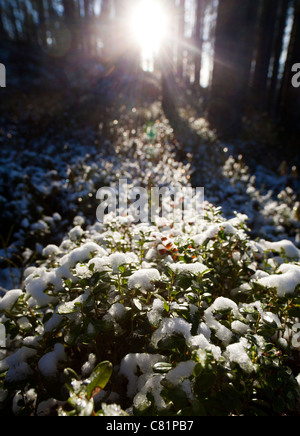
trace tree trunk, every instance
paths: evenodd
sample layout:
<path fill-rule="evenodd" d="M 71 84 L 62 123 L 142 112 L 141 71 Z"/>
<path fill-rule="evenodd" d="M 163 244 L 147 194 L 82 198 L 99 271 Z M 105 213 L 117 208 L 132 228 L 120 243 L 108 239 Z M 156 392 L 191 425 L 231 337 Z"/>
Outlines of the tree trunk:
<path fill-rule="evenodd" d="M 64 19 L 67 26 L 69 30 L 71 37 L 71 45 L 70 50 L 73 54 L 77 51 L 78 47 L 77 33 L 76 24 L 76 9 L 74 0 L 63 0 L 64 14 Z"/>
<path fill-rule="evenodd" d="M 56 16 L 56 12 L 53 5 L 53 1 L 51 0 L 47 0 L 47 14 L 50 19 L 54 19 Z"/>
<path fill-rule="evenodd" d="M 276 103 L 278 96 L 278 79 L 280 63 L 280 59 L 282 54 L 283 46 L 284 34 L 287 21 L 287 14 L 290 0 L 280 0 L 280 3 L 278 11 L 278 21 L 277 25 L 275 42 L 274 47 L 274 56 L 273 69 L 271 83 L 269 92 L 268 103 L 268 110 L 271 116 L 275 117 L 276 111 Z"/>
<path fill-rule="evenodd" d="M 241 125 L 241 121 L 244 107 L 248 93 L 248 88 L 254 44 L 254 40 L 257 6 L 256 0 L 220 0 L 219 3 L 216 34 L 213 77 L 209 105 L 209 120 L 212 126 L 216 128 L 224 134 L 232 135 L 237 133 Z"/>
<path fill-rule="evenodd" d="M 3 1 L 0 7 L 0 41 L 4 41 L 7 37 L 6 31 L 4 27 L 3 18 L 5 10 L 5 6 Z"/>
<path fill-rule="evenodd" d="M 41 43 L 42 47 L 46 47 L 47 45 L 47 37 L 46 32 L 47 30 L 44 23 L 45 23 L 46 14 L 44 5 L 44 1 L 38 0 L 34 0 L 36 1 L 32 2 L 38 15 L 38 26 L 35 31 L 36 32 L 35 36 L 38 42 Z"/>
<path fill-rule="evenodd" d="M 84 0 L 84 18 L 82 28 L 82 34 L 83 48 L 84 52 L 88 54 L 89 56 L 91 53 L 92 42 L 91 39 L 91 28 L 90 30 L 91 24 L 91 14 L 90 16 L 91 10 L 91 0 Z"/>
<path fill-rule="evenodd" d="M 294 21 L 285 69 L 281 91 L 279 111 L 280 120 L 289 133 L 300 133 L 300 92 L 299 87 L 297 88 L 293 86 L 293 77 L 296 73 L 292 71 L 292 67 L 300 62 L 300 43 L 299 45 L 300 37 L 300 0 L 296 0 L 294 14 Z"/>
<path fill-rule="evenodd" d="M 276 21 L 279 0 L 263 0 L 259 26 L 259 39 L 257 49 L 256 64 L 253 85 L 253 95 L 254 99 L 253 101 L 255 108 L 262 112 L 267 109 L 267 102 L 269 79 L 269 71 L 273 45 Z"/>
<path fill-rule="evenodd" d="M 173 44 L 172 38 L 166 38 L 161 47 L 160 52 L 160 63 L 162 86 L 162 106 L 168 118 L 169 117 L 176 112 L 176 107 L 174 99 L 175 80 L 174 67 Z M 172 0 L 166 0 L 166 10 L 169 11 L 170 23 L 175 22 L 171 19 L 174 17 L 174 9 L 171 8 L 175 5 Z"/>
<path fill-rule="evenodd" d="M 177 72 L 178 78 L 182 80 L 184 71 L 183 64 L 183 45 L 185 34 L 185 0 L 180 0 L 178 16 L 178 36 L 177 47 L 178 45 L 177 54 L 178 59 L 177 62 Z"/>
<path fill-rule="evenodd" d="M 194 34 L 194 43 L 195 49 L 194 64 L 194 84 L 196 88 L 199 88 L 201 75 L 202 59 L 203 35 L 204 18 L 205 8 L 205 0 L 197 0 L 196 11 L 196 20 Z"/>
<path fill-rule="evenodd" d="M 12 4 L 9 4 L 8 6 L 8 10 L 9 12 L 8 17 L 13 33 L 14 37 L 13 35 L 14 40 L 18 42 L 19 41 L 21 40 L 20 33 L 17 25 L 16 18 L 14 11 L 14 8 Z"/>
<path fill-rule="evenodd" d="M 22 11 L 24 16 L 23 29 L 23 36 L 26 42 L 30 44 L 37 40 L 37 36 L 35 22 L 34 24 L 33 18 L 28 9 L 28 5 L 24 2 L 22 5 Z"/>

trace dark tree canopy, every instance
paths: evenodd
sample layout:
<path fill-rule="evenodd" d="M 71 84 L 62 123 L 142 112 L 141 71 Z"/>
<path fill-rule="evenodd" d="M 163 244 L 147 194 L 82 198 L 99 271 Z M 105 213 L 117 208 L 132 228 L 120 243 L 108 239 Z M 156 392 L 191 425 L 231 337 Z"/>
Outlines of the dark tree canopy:
<path fill-rule="evenodd" d="M 267 114 L 271 119 L 285 128 L 297 131 L 299 127 L 297 113 L 300 92 L 292 86 L 292 66 L 300 61 L 299 44 L 294 43 L 299 39 L 299 0 L 222 0 L 218 2 L 211 0 L 166 0 L 161 3 L 168 19 L 167 35 L 163 40 L 159 52 L 152 61 L 153 69 L 161 72 L 163 106 L 174 111 L 176 104 L 176 90 L 178 86 L 194 89 L 199 95 L 199 99 L 206 104 L 201 107 L 213 127 L 226 134 L 237 134 L 241 126 L 242 119 L 250 113 Z M 82 64 L 88 59 L 98 59 L 106 65 L 108 71 L 113 70 L 125 74 L 136 74 L 140 69 L 141 41 L 131 38 L 134 31 L 130 18 L 134 5 L 138 5 L 140 0 L 127 1 L 118 0 L 0 0 L 0 37 L 1 45 L 9 43 L 22 47 L 22 56 L 37 50 L 41 51 L 41 58 L 45 55 L 50 56 L 48 62 L 73 57 Z M 153 28 L 160 22 L 158 17 L 153 17 Z"/>

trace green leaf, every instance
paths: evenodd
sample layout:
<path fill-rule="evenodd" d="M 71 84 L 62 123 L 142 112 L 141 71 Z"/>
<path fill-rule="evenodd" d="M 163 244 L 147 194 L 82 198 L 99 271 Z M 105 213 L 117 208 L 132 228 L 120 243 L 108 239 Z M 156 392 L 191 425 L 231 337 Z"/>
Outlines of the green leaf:
<path fill-rule="evenodd" d="M 66 368 L 64 371 L 65 383 L 70 392 L 74 392 L 74 389 L 72 383 L 73 380 L 79 380 L 79 378 L 77 374 L 74 370 L 70 368 Z"/>
<path fill-rule="evenodd" d="M 178 282 L 178 284 L 183 290 L 187 290 L 190 287 L 193 280 L 193 279 L 192 275 L 186 275 L 182 274 Z"/>
<path fill-rule="evenodd" d="M 300 305 L 293 305 L 289 310 L 289 316 L 294 317 L 300 318 Z"/>
<path fill-rule="evenodd" d="M 196 400 L 192 402 L 192 410 L 193 416 L 206 417 L 207 415 L 207 413 L 204 406 L 199 400 Z"/>
<path fill-rule="evenodd" d="M 140 299 L 135 298 L 134 297 L 133 302 L 137 309 L 141 311 L 143 308 L 143 307 L 140 301 L 138 300 Z"/>
<path fill-rule="evenodd" d="M 163 362 L 158 362 L 160 363 L 155 364 L 153 368 L 154 372 L 164 374 L 169 372 L 173 368 L 172 364 L 167 363 Z"/>
<path fill-rule="evenodd" d="M 118 268 L 121 273 L 124 273 L 126 269 L 125 265 L 120 265 Z"/>
<path fill-rule="evenodd" d="M 193 371 L 194 378 L 195 377 L 199 377 L 203 371 L 203 367 L 202 364 L 198 363 L 195 367 Z"/>
<path fill-rule="evenodd" d="M 95 394 L 103 390 L 109 381 L 112 374 L 113 368 L 113 366 L 111 362 L 106 361 L 101 363 L 94 369 L 94 370 L 90 377 L 90 381 L 87 387 L 87 395 L 88 399 L 92 398 Z"/>
<path fill-rule="evenodd" d="M 163 308 L 164 306 L 164 310 L 167 312 L 171 311 L 170 310 L 170 307 L 167 302 L 165 302 Z"/>
<path fill-rule="evenodd" d="M 170 353 L 170 350 L 179 350 L 183 351 L 186 347 L 186 343 L 185 339 L 182 335 L 175 333 L 171 336 L 168 336 L 164 337 L 159 341 L 157 345 L 158 349 L 164 350 L 168 350 Z"/>

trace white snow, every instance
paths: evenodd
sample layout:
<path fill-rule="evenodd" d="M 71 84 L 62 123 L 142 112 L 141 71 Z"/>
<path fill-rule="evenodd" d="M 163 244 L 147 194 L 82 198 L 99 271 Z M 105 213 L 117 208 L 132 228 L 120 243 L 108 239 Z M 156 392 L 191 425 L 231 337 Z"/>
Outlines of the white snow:
<path fill-rule="evenodd" d="M 119 303 L 116 303 L 112 305 L 108 312 L 112 317 L 114 319 L 117 321 L 119 321 L 123 318 L 126 313 L 126 309 L 123 304 Z"/>
<path fill-rule="evenodd" d="M 97 361 L 97 358 L 95 354 L 91 353 L 88 357 L 88 360 L 83 364 L 81 368 L 81 372 L 84 377 L 88 377 L 92 372 L 94 368 Z"/>
<path fill-rule="evenodd" d="M 232 331 L 220 323 L 214 316 L 214 312 L 223 312 L 229 310 L 238 312 L 238 308 L 235 302 L 229 299 L 222 297 L 218 297 L 215 301 L 205 312 L 205 320 L 207 325 L 210 329 L 215 331 L 216 337 L 222 341 L 226 346 L 230 343 L 233 335 Z"/>
<path fill-rule="evenodd" d="M 202 233 L 191 237 L 191 238 L 194 242 L 196 246 L 201 246 L 206 240 L 214 238 L 218 233 L 220 229 L 220 226 L 217 224 L 213 224 L 206 230 Z"/>
<path fill-rule="evenodd" d="M 145 257 L 146 260 L 149 261 L 150 261 L 156 258 L 157 256 L 157 250 L 153 249 L 155 248 L 150 248 L 147 253 Z"/>
<path fill-rule="evenodd" d="M 57 407 L 57 405 L 58 401 L 56 399 L 52 398 L 49 399 L 40 403 L 39 404 L 37 410 L 37 416 L 49 416 L 50 413 L 52 408 Z"/>
<path fill-rule="evenodd" d="M 226 354 L 228 355 L 230 362 L 233 362 L 239 364 L 239 365 L 245 372 L 249 373 L 253 372 L 255 368 L 251 360 L 246 351 L 249 347 L 248 341 L 244 338 L 241 338 L 239 343 L 232 344 L 226 347 Z"/>
<path fill-rule="evenodd" d="M 245 335 L 249 331 L 249 327 L 247 324 L 243 323 L 240 321 L 235 321 L 231 323 L 231 328 L 233 332 L 241 335 Z"/>
<path fill-rule="evenodd" d="M 43 249 L 42 254 L 45 258 L 46 257 L 59 254 L 60 253 L 60 249 L 55 245 L 51 244 L 49 245 Z"/>
<path fill-rule="evenodd" d="M 20 348 L 13 354 L 0 361 L 0 372 L 7 371 L 5 378 L 8 382 L 15 382 L 23 380 L 27 378 L 32 372 L 32 371 L 26 360 L 31 357 L 35 356 L 37 351 L 35 349 L 24 346 Z"/>
<path fill-rule="evenodd" d="M 120 406 L 116 404 L 115 403 L 111 404 L 102 403 L 103 416 L 112 416 L 116 417 L 117 416 L 127 416 L 127 414 L 123 411 L 122 410 Z"/>
<path fill-rule="evenodd" d="M 110 262 L 108 256 L 102 256 L 100 257 L 96 256 L 88 262 L 87 267 L 89 267 L 92 265 L 94 265 L 94 267 L 93 271 L 97 272 L 110 271 L 111 267 Z"/>
<path fill-rule="evenodd" d="M 85 218 L 83 216 L 79 216 L 79 215 L 75 217 L 73 221 L 74 226 L 78 227 L 77 226 L 81 227 L 85 222 Z"/>
<path fill-rule="evenodd" d="M 42 220 L 40 220 L 36 223 L 32 224 L 31 228 L 32 228 L 33 231 L 37 231 L 46 232 L 49 228 L 46 222 Z"/>
<path fill-rule="evenodd" d="M 57 371 L 57 365 L 59 361 L 65 361 L 66 357 L 65 350 L 63 345 L 59 343 L 56 343 L 53 351 L 46 354 L 40 359 L 38 363 L 38 367 L 42 374 L 46 377 L 53 377 L 56 375 Z"/>
<path fill-rule="evenodd" d="M 219 225 L 223 230 L 226 235 L 236 235 L 237 233 L 237 231 L 229 221 L 225 222 L 223 222 Z"/>
<path fill-rule="evenodd" d="M 165 402 L 161 396 L 161 392 L 163 388 L 161 381 L 163 380 L 163 376 L 158 374 L 144 374 L 140 376 L 137 384 L 138 392 L 133 399 L 133 403 L 137 409 L 142 409 L 148 406 L 149 404 L 147 397 L 148 391 L 152 394 L 156 405 L 159 410 L 163 410 L 166 406 Z"/>
<path fill-rule="evenodd" d="M 69 301 L 58 306 L 58 311 L 63 314 L 64 313 L 69 314 L 73 312 L 71 311 L 76 311 L 76 307 L 75 305 L 79 303 L 81 305 L 83 305 L 90 295 L 91 294 L 91 290 L 88 288 L 85 292 L 75 299 L 71 301 Z"/>
<path fill-rule="evenodd" d="M 166 357 L 158 354 L 152 354 L 154 355 L 144 353 L 140 354 L 138 353 L 136 354 L 129 354 L 125 356 L 122 360 L 120 368 L 120 374 L 125 376 L 128 380 L 127 393 L 128 397 L 133 397 L 136 393 L 137 389 L 137 385 L 139 377 L 136 374 L 138 370 L 143 374 L 149 376 L 152 372 L 153 366 L 157 363 L 166 361 Z"/>
<path fill-rule="evenodd" d="M 113 270 L 113 273 L 120 273 L 119 268 L 121 265 L 125 265 L 127 263 L 127 259 L 125 254 L 123 253 L 115 253 L 111 255 L 110 254 L 109 259 L 110 263 Z"/>
<path fill-rule="evenodd" d="M 189 360 L 184 362 L 179 362 L 179 364 L 174 368 L 170 371 L 168 373 L 166 376 L 166 380 L 173 384 L 175 386 L 182 382 L 185 379 L 190 377 L 193 373 L 193 371 L 197 363 L 195 361 Z"/>
<path fill-rule="evenodd" d="M 71 275 L 70 269 L 74 267 L 77 263 L 86 261 L 90 259 L 92 253 L 105 255 L 106 251 L 100 246 L 93 242 L 88 242 L 80 247 L 75 249 L 61 258 L 60 261 L 61 267 L 59 267 L 57 273 L 59 277 L 68 278 L 72 278 L 72 273 Z"/>
<path fill-rule="evenodd" d="M 159 281 L 160 279 L 160 274 L 158 270 L 156 269 L 151 268 L 149 269 L 142 269 L 134 273 L 133 275 L 129 277 L 128 284 L 129 288 L 132 289 L 138 288 L 146 291 L 149 290 L 153 290 L 153 281 Z"/>
<path fill-rule="evenodd" d="M 264 321 L 271 324 L 274 322 L 275 322 L 278 328 L 281 328 L 281 322 L 278 316 L 275 314 L 271 312 L 264 312 L 262 316 L 263 321 Z"/>
<path fill-rule="evenodd" d="M 191 330 L 192 324 L 190 324 L 183 319 L 179 318 L 164 318 L 159 328 L 153 333 L 151 341 L 154 347 L 158 347 L 157 346 L 160 340 L 168 336 L 172 336 L 175 333 L 180 334 L 187 340 L 191 337 Z"/>
<path fill-rule="evenodd" d="M 202 274 L 209 269 L 206 266 L 201 263 L 197 262 L 194 263 L 188 264 L 181 263 L 169 264 L 168 263 L 169 268 L 174 272 L 179 273 L 177 274 L 185 273 L 198 274 Z"/>
<path fill-rule="evenodd" d="M 164 310 L 164 303 L 163 301 L 159 299 L 155 299 L 153 302 L 151 310 L 147 313 L 147 316 L 150 323 L 155 326 L 158 327 L 160 322 L 162 319 L 162 314 Z"/>
<path fill-rule="evenodd" d="M 199 350 L 203 349 L 211 352 L 216 360 L 217 360 L 221 357 L 222 353 L 220 347 L 214 345 L 209 342 L 209 338 L 208 340 L 203 334 L 200 334 L 196 336 L 192 336 L 188 339 L 187 344 L 191 350 Z"/>
<path fill-rule="evenodd" d="M 19 326 L 22 330 L 27 330 L 32 327 L 32 326 L 29 321 L 27 317 L 21 317 L 17 322 Z"/>
<path fill-rule="evenodd" d="M 56 313 L 54 313 L 50 319 L 44 324 L 44 329 L 45 333 L 51 332 L 54 329 L 58 327 L 63 320 L 63 317 L 60 315 Z"/>
<path fill-rule="evenodd" d="M 3 298 L 0 299 L 0 311 L 4 311 L 9 312 L 17 301 L 19 297 L 23 294 L 23 291 L 18 289 L 14 290 L 11 290 L 6 293 Z"/>
<path fill-rule="evenodd" d="M 218 312 L 221 311 L 221 312 L 229 310 L 237 310 L 238 308 L 237 304 L 233 301 L 227 298 L 222 297 L 218 297 L 220 298 L 217 298 L 211 307 L 211 309 Z"/>
<path fill-rule="evenodd" d="M 289 240 L 284 240 L 276 242 L 271 242 L 263 240 L 261 240 L 256 244 L 259 251 L 261 252 L 270 251 L 274 250 L 274 251 L 279 253 L 279 255 L 282 251 L 285 253 L 286 257 L 294 259 L 296 258 L 300 258 L 300 250 Z"/>
<path fill-rule="evenodd" d="M 57 291 L 62 289 L 62 282 L 61 278 L 57 276 L 56 270 L 48 272 L 45 268 L 39 268 L 32 271 L 30 275 L 26 278 L 25 283 L 26 295 L 32 297 L 36 302 L 40 306 L 44 306 L 48 305 L 52 300 L 53 302 L 53 297 L 49 296 L 44 292 L 48 287 L 49 285 L 53 285 Z"/>
<path fill-rule="evenodd" d="M 69 231 L 69 237 L 71 241 L 75 242 L 81 238 L 83 236 L 84 232 L 82 228 L 78 225 Z"/>
<path fill-rule="evenodd" d="M 93 273 L 89 268 L 87 264 L 82 264 L 78 263 L 75 268 L 75 275 L 79 277 L 86 278 L 90 278 L 93 274 Z"/>
<path fill-rule="evenodd" d="M 271 275 L 257 280 L 257 283 L 267 288 L 276 288 L 277 292 L 280 297 L 284 297 L 286 295 L 293 294 L 296 288 L 300 283 L 300 266 L 295 265 L 291 264 L 283 264 L 277 270 L 278 274 Z"/>
<path fill-rule="evenodd" d="M 216 327 L 216 332 L 215 334 L 218 339 L 219 339 L 226 345 L 231 342 L 233 334 L 231 330 L 224 326 L 219 323 L 218 322 L 218 328 L 216 323 L 215 325 L 217 328 Z M 213 328 L 213 324 L 209 327 Z"/>
<path fill-rule="evenodd" d="M 118 322 L 128 313 L 124 297 L 119 295 L 115 285 L 120 266 L 125 264 L 138 270 L 128 277 L 128 286 L 134 298 L 138 290 L 154 291 L 153 281 L 168 280 L 166 265 L 177 274 L 203 274 L 208 268 L 203 264 L 215 249 L 215 241 L 221 229 L 228 238 L 235 236 L 238 241 L 246 239 L 241 226 L 247 219 L 246 215 L 236 214 L 236 218 L 225 221 L 221 214 L 221 208 L 216 208 L 207 203 L 204 217 L 194 216 L 182 225 L 174 225 L 166 218 L 158 218 L 156 224 L 131 225 L 135 218 L 128 216 L 117 219 L 111 215 L 105 218 L 105 224 L 99 223 L 90 226 L 90 217 L 76 216 L 71 229 L 60 246 L 50 245 L 43 248 L 44 239 L 38 240 L 39 235 L 48 232 L 47 243 L 57 239 L 67 222 L 58 213 L 46 217 L 41 203 L 37 202 L 34 216 L 42 218 L 35 223 L 30 211 L 34 206 L 23 176 L 31 170 L 30 180 L 37 192 L 48 195 L 55 186 L 61 212 L 66 208 L 83 215 L 79 201 L 93 194 L 100 179 L 113 187 L 121 174 L 131 180 L 130 189 L 148 181 L 169 187 L 172 181 L 185 184 L 192 168 L 176 161 L 168 142 L 165 125 L 163 131 L 162 154 L 156 162 L 148 161 L 143 142 L 136 138 L 140 165 L 136 165 L 136 156 L 132 156 L 130 141 L 117 143 L 116 156 L 102 156 L 94 162 L 96 154 L 77 165 L 77 155 L 81 153 L 81 144 L 68 154 L 62 151 L 68 169 L 45 173 L 39 166 L 22 168 L 22 153 L 17 157 L 19 169 L 14 171 L 13 162 L 9 163 L 9 179 L 14 175 L 19 181 L 13 196 L 17 201 L 13 209 L 20 212 L 19 222 L 22 227 L 16 239 L 23 254 L 24 264 L 29 264 L 31 255 L 36 251 L 44 256 L 39 267 L 30 267 L 24 272 L 24 289 L 8 291 L 0 301 L 0 310 L 9 312 L 19 297 L 25 294 L 29 305 L 37 315 L 38 323 L 34 324 L 28 311 L 11 321 L 20 329 L 14 340 L 7 334 L 7 342 L 12 350 L 5 350 L 5 357 L 0 362 L 0 372 L 7 371 L 4 381 L 28 383 L 37 366 L 43 377 L 57 376 L 58 362 L 67 360 L 64 346 L 58 343 L 54 345 L 55 336 L 61 343 L 67 330 L 58 328 L 67 321 L 78 322 L 82 315 L 75 305 L 86 301 L 92 291 L 88 284 L 78 295 L 63 279 L 71 279 L 74 285 L 82 278 L 89 279 L 96 272 L 107 272 L 104 280 L 112 279 L 103 319 L 113 321 L 116 335 L 121 331 Z M 148 406 L 150 392 L 159 411 L 167 407 L 161 395 L 164 379 L 180 387 L 193 402 L 193 388 L 190 381 L 196 362 L 205 360 L 206 350 L 230 372 L 230 363 L 237 364 L 249 374 L 257 367 L 251 360 L 250 345 L 244 337 L 249 332 L 256 340 L 258 357 L 265 353 L 266 340 L 255 333 L 256 319 L 243 308 L 256 308 L 260 314 L 259 323 L 275 323 L 279 329 L 287 323 L 273 312 L 266 312 L 265 299 L 269 296 L 262 291 L 262 302 L 239 305 L 228 298 L 220 297 L 209 307 L 204 297 L 200 300 L 193 286 L 171 301 L 166 290 L 157 288 L 152 305 L 145 298 L 142 305 L 153 331 L 151 342 L 144 350 L 152 350 L 163 339 L 178 334 L 182 336 L 194 361 L 175 359 L 174 368 L 165 375 L 153 373 L 153 364 L 169 361 L 169 356 L 142 354 L 126 354 L 128 349 L 121 357 L 120 373 L 128 379 L 128 395 L 132 400 L 131 406 L 143 409 Z M 228 260 L 231 266 L 248 264 L 252 276 L 243 275 L 243 284 L 231 293 L 232 298 L 246 292 L 250 302 L 254 282 L 259 283 L 266 287 L 276 288 L 279 296 L 291 295 L 300 283 L 300 266 L 295 263 L 300 257 L 300 250 L 288 238 L 299 231 L 299 223 L 293 216 L 294 201 L 281 204 L 272 198 L 272 193 L 260 193 L 255 185 L 257 172 L 252 176 L 232 157 L 222 169 L 224 178 L 220 178 L 212 169 L 206 173 L 208 200 L 223 206 L 226 216 L 231 216 L 237 206 L 249 215 L 250 226 L 254 233 L 273 242 L 262 239 L 258 242 L 246 241 L 249 251 L 241 249 L 238 243 Z M 197 248 L 194 263 L 185 264 L 170 256 L 170 251 L 180 245 L 178 253 L 182 254 L 192 240 Z M 90 376 L 97 360 L 90 344 L 88 353 L 78 367 L 83 377 Z M 290 343 L 292 332 L 287 326 L 284 332 L 277 332 L 273 339 L 285 347 Z M 60 405 L 59 401 L 45 397 L 46 401 L 35 406 L 38 414 Z M 24 251 L 27 234 L 36 237 L 38 244 Z M 11 396 L 14 410 L 19 411 L 18 404 L 22 397 L 18 386 L 15 395 Z M 88 335 L 96 333 L 96 327 L 88 320 L 85 326 Z M 103 406 L 106 414 L 114 410 L 121 412 L 118 405 Z M 66 185 L 70 171 L 74 172 L 72 186 Z M 200 324 L 194 326 L 195 336 L 191 334 L 192 326 L 184 317 Z M 10 322 L 8 313 L 1 315 L 0 322 Z M 66 317 L 56 313 L 65 303 Z M 163 300 L 158 296 L 164 297 L 170 309 L 167 317 Z M 276 177 L 272 176 L 270 186 L 277 188 Z M 143 258 L 139 245 L 145 237 Z M 295 264 L 285 264 L 285 257 L 292 258 Z M 128 156 L 118 152 L 128 147 Z M 213 285 L 209 282 L 209 291 L 214 295 Z M 6 205 L 4 212 L 11 207 L 12 203 Z M 79 313 L 66 313 L 70 309 Z M 27 396 L 25 387 L 21 393 Z M 56 182 L 50 181 L 54 174 Z M 5 280 L 2 272 L 2 287 Z M 92 310 L 91 316 L 98 315 Z M 297 379 L 300 385 L 300 374 Z"/>
<path fill-rule="evenodd" d="M 261 270 L 257 270 L 255 274 L 251 277 L 251 280 L 258 280 L 264 278 L 269 277 L 269 274 L 266 272 Z"/>
<path fill-rule="evenodd" d="M 197 333 L 199 334 L 203 334 L 208 341 L 210 340 L 211 336 L 211 331 L 209 327 L 203 322 L 201 322 L 198 328 Z"/>

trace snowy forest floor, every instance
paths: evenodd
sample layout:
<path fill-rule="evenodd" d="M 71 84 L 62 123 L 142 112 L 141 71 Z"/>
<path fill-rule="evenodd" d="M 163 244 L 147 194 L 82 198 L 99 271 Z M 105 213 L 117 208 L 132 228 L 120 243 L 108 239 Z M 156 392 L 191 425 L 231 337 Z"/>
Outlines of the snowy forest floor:
<path fill-rule="evenodd" d="M 6 330 L 6 347 L 0 348 L 0 413 L 15 415 L 166 415 L 299 415 L 300 373 L 297 328 L 300 319 L 299 214 L 299 179 L 296 169 L 300 157 L 291 151 L 283 154 L 272 127 L 258 119 L 246 125 L 243 137 L 231 142 L 220 139 L 209 127 L 196 103 L 202 97 L 183 88 L 175 95 L 177 112 L 168 118 L 161 108 L 159 80 L 148 74 L 120 76 L 116 72 L 99 78 L 100 65 L 87 67 L 71 78 L 66 74 L 59 82 L 40 83 L 24 94 L 20 83 L 14 90 L 6 89 L 0 108 L 0 216 L 1 249 L 0 254 L 0 322 Z M 169 187 L 173 185 L 205 187 L 205 216 L 195 216 L 179 226 L 159 219 L 154 223 L 136 224 L 129 218 L 108 216 L 104 223 L 96 222 L 97 192 L 101 187 L 118 187 L 119 179 L 127 179 L 129 187 Z M 268 147 L 262 152 L 260 139 Z"/>
<path fill-rule="evenodd" d="M 43 247 L 49 243 L 58 243 L 72 226 L 76 215 L 84 216 L 86 226 L 96 220 L 97 202 L 95 196 L 98 189 L 110 179 L 112 182 L 125 175 L 131 180 L 131 166 L 139 177 L 141 186 L 147 186 L 149 179 L 160 186 L 173 181 L 171 176 L 164 181 L 150 173 L 142 173 L 145 162 L 150 160 L 154 166 L 163 158 L 167 174 L 169 157 L 186 168 L 180 178 L 182 183 L 205 188 L 205 199 L 223 210 L 225 216 L 230 219 L 236 211 L 247 215 L 252 236 L 271 240 L 288 239 L 299 245 L 300 222 L 299 217 L 300 184 L 298 172 L 293 167 L 299 168 L 300 160 L 299 153 L 278 140 L 278 133 L 270 121 L 258 116 L 245 123 L 242 137 L 230 142 L 219 139 L 210 129 L 201 112 L 206 92 L 194 92 L 181 86 L 174 95 L 177 112 L 167 119 L 161 108 L 159 79 L 151 74 L 141 73 L 138 80 L 129 75 L 120 77 L 115 73 L 99 80 L 99 67 L 94 65 L 90 70 L 88 66 L 76 76 L 51 83 L 47 86 L 39 84 L 24 94 L 20 85 L 5 91 L 0 108 L 0 136 L 1 154 L 0 161 L 1 263 L 0 286 L 5 289 L 22 285 L 22 270 L 33 260 L 38 259 Z"/>

